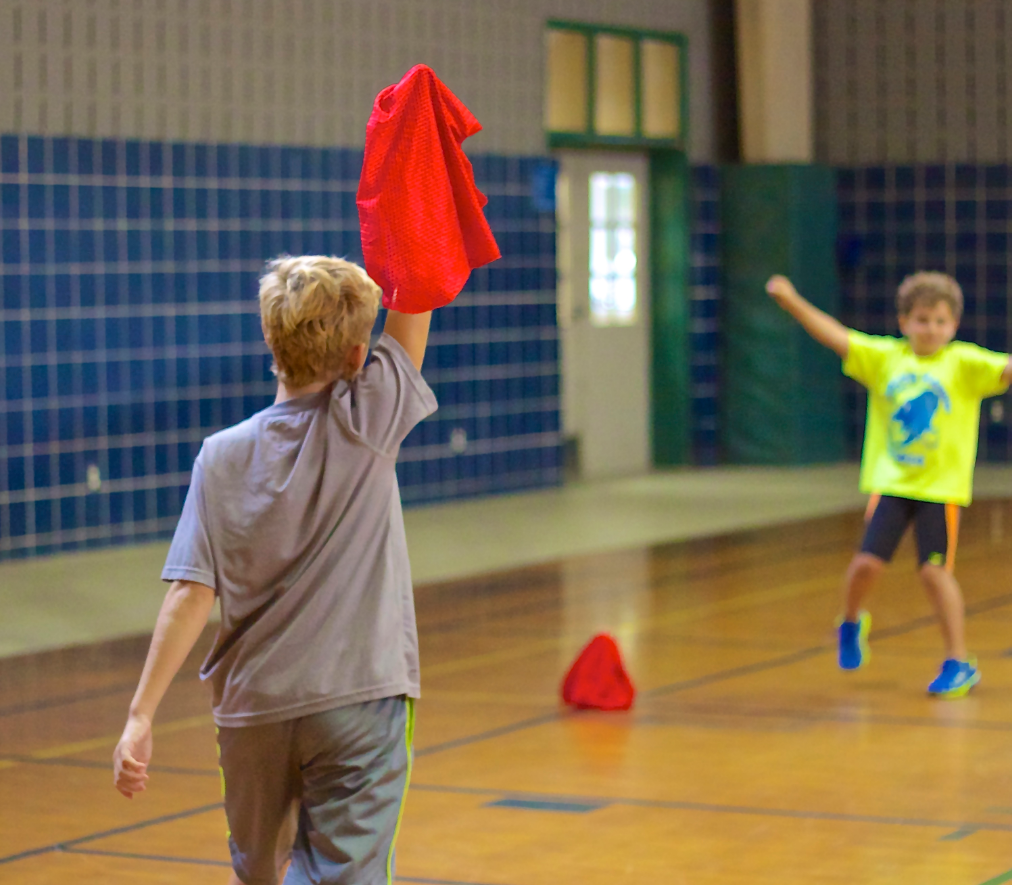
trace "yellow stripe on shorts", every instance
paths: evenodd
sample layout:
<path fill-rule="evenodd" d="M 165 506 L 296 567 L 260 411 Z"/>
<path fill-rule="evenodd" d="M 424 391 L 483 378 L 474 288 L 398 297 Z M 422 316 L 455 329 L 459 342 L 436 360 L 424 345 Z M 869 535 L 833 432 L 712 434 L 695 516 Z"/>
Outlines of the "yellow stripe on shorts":
<path fill-rule="evenodd" d="M 403 794 L 393 837 L 388 856 L 386 871 L 387 885 L 393 885 L 393 863 L 395 847 L 402 821 L 413 765 L 413 738 L 415 722 L 415 700 L 409 696 L 406 700 L 407 708 L 407 719 L 405 729 L 405 742 L 407 757 L 407 769 Z"/>

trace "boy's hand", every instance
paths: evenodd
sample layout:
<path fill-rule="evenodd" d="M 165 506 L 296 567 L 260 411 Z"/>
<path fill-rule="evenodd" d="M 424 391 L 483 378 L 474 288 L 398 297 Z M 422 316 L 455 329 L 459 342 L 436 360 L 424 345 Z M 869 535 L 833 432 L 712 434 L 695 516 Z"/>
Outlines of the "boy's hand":
<path fill-rule="evenodd" d="M 781 275 L 773 275 L 766 284 L 766 291 L 782 308 L 787 303 L 795 300 L 800 297 L 797 291 L 789 279 Z"/>
<path fill-rule="evenodd" d="M 148 778 L 147 767 L 152 755 L 152 733 L 151 722 L 145 715 L 131 715 L 113 755 L 114 769 L 114 784 L 117 790 L 127 798 L 132 798 L 133 794 L 145 790 Z"/>
<path fill-rule="evenodd" d="M 798 321 L 808 334 L 821 344 L 832 350 L 842 359 L 846 359 L 849 349 L 849 330 L 834 318 L 817 308 L 800 295 L 789 279 L 781 275 L 774 275 L 767 281 L 766 290 L 782 309 Z"/>

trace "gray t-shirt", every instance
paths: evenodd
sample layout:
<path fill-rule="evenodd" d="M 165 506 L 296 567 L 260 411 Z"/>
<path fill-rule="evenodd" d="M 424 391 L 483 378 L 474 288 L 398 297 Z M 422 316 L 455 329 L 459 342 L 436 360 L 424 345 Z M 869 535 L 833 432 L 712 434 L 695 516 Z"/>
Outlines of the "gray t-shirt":
<path fill-rule="evenodd" d="M 244 422 L 207 437 L 195 462 L 191 483 L 162 575 L 163 580 L 191 580 L 216 589 L 223 618 L 215 643 L 200 673 L 212 683 L 215 721 L 219 726 L 236 727 L 282 721 L 341 706 L 396 695 L 419 696 L 418 647 L 410 569 L 395 466 L 400 444 L 411 429 L 436 409 L 436 398 L 399 343 L 383 334 L 365 368 L 350 385 L 341 381 L 321 392 L 270 406 Z"/>

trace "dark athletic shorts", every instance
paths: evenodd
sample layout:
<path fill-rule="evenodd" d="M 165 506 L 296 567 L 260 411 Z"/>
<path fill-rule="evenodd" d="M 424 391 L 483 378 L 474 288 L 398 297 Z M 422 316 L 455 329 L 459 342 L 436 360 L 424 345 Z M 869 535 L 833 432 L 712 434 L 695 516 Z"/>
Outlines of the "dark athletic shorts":
<path fill-rule="evenodd" d="M 865 532 L 860 551 L 871 554 L 887 562 L 891 560 L 900 541 L 910 523 L 914 523 L 919 565 L 929 564 L 943 566 L 950 572 L 954 569 L 960 511 L 959 505 L 928 502 L 898 497 L 873 495 L 868 508 Z"/>
<path fill-rule="evenodd" d="M 278 868 L 290 855 L 292 863 L 285 878 L 286 885 L 387 885 L 393 881 L 393 852 L 411 768 L 414 711 L 412 699 L 393 697 L 343 707 L 297 719 L 272 724 L 218 729 L 218 737 L 229 843 L 235 873 L 246 885 L 276 885 Z"/>

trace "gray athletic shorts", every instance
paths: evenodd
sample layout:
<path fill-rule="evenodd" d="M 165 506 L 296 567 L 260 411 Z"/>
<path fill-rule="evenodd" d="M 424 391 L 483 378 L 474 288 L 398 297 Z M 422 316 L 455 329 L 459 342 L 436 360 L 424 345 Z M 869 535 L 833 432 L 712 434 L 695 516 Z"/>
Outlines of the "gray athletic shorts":
<path fill-rule="evenodd" d="M 410 774 L 414 718 L 413 701 L 402 696 L 357 704 L 275 724 L 219 729 L 218 740 L 230 849 L 235 873 L 246 885 L 276 885 L 279 866 L 292 857 L 284 885 L 385 885 L 393 880 L 393 851 Z"/>

